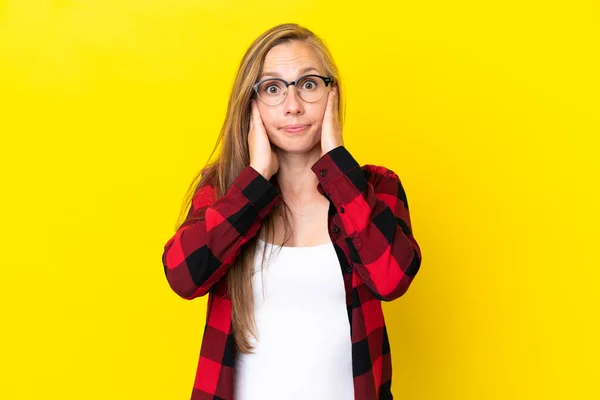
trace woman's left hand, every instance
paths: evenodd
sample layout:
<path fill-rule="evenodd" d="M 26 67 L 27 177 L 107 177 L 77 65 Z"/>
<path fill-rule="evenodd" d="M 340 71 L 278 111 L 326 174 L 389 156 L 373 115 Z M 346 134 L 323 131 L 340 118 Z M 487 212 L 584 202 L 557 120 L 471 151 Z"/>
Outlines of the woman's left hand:
<path fill-rule="evenodd" d="M 331 150 L 344 144 L 343 141 L 340 123 L 339 124 L 338 107 L 338 95 L 337 88 L 333 88 L 328 94 L 326 109 L 323 120 L 321 138 L 321 156 L 322 156 Z"/>

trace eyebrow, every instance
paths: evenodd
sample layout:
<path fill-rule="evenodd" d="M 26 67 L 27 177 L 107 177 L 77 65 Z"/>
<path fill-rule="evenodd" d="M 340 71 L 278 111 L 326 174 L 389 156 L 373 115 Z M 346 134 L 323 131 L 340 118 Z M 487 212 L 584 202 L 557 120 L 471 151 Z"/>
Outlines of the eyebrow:
<path fill-rule="evenodd" d="M 282 76 L 278 73 L 273 71 L 265 71 L 259 76 L 259 80 L 266 76 L 279 77 L 281 77 Z M 312 67 L 306 67 L 299 70 L 300 74 L 303 74 L 309 71 L 313 70 L 320 73 L 316 68 Z"/>

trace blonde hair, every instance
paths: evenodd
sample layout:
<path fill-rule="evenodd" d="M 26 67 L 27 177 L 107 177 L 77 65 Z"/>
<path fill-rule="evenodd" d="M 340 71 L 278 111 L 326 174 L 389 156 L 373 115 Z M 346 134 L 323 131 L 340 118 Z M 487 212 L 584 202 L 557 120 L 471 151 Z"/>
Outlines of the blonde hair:
<path fill-rule="evenodd" d="M 189 213 L 193 196 L 197 190 L 209 181 L 215 189 L 215 199 L 222 197 L 238 175 L 250 163 L 248 137 L 251 106 L 250 100 L 253 94 L 253 84 L 257 82 L 263 67 L 266 54 L 275 46 L 293 41 L 299 41 L 312 47 L 325 70 L 326 75 L 333 78 L 334 85 L 338 91 L 338 108 L 339 120 L 342 127 L 345 114 L 340 75 L 331 54 L 323 41 L 308 29 L 297 24 L 290 23 L 275 26 L 261 34 L 249 47 L 241 60 L 230 95 L 225 119 L 216 143 L 208 160 L 212 158 L 221 143 L 221 147 L 216 161 L 207 163 L 195 177 L 187 190 L 177 224 L 177 229 L 182 225 Z M 249 341 L 248 333 L 256 338 L 252 286 L 253 260 L 257 247 L 257 235 L 246 243 L 228 271 L 227 276 L 232 305 L 232 318 L 233 332 L 237 351 L 244 353 L 251 353 L 253 348 Z M 261 225 L 269 242 L 273 242 L 275 218 L 282 218 L 285 236 L 284 244 L 290 239 L 291 225 L 288 217 L 289 207 L 283 200 L 262 220 Z M 262 265 L 264 265 L 266 245 L 262 255 Z M 277 187 L 277 180 L 273 177 L 270 182 Z"/>

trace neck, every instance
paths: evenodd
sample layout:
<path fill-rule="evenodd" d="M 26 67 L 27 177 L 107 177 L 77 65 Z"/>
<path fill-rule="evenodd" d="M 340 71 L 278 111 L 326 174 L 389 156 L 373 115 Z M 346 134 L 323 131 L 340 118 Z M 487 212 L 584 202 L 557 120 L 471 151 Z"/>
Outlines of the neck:
<path fill-rule="evenodd" d="M 318 180 L 311 168 L 320 157 L 321 149 L 319 141 L 310 151 L 302 153 L 296 153 L 288 152 L 278 149 L 277 153 L 279 161 L 279 169 L 277 173 L 277 179 L 282 195 L 286 202 L 291 203 L 298 203 L 302 204 L 304 200 L 310 199 L 320 195 L 317 189 Z"/>

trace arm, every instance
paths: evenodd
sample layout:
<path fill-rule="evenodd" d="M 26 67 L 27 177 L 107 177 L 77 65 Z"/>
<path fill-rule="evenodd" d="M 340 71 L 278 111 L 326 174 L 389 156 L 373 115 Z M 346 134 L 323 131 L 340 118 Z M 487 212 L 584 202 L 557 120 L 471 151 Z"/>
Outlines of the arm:
<path fill-rule="evenodd" d="M 374 178 L 368 180 L 360 166 L 343 145 L 331 150 L 322 156 L 311 168 L 319 180 L 318 188 L 321 193 L 325 193 L 335 205 L 343 225 L 343 233 L 350 250 L 350 261 L 354 264 L 357 273 L 379 300 L 390 301 L 404 295 L 419 269 L 421 261 L 421 251 L 413 235 L 406 196 L 399 178 L 394 172 L 383 167 L 368 165 Z"/>
<path fill-rule="evenodd" d="M 236 178 L 224 196 L 215 201 L 213 187 L 207 184 L 197 190 L 192 200 L 192 206 L 185 221 L 164 247 L 162 259 L 167 280 L 173 291 L 183 298 L 191 300 L 196 297 L 203 296 L 219 281 L 239 254 L 244 243 L 257 234 L 262 220 L 281 199 L 278 189 L 251 166 L 247 166 Z"/>

